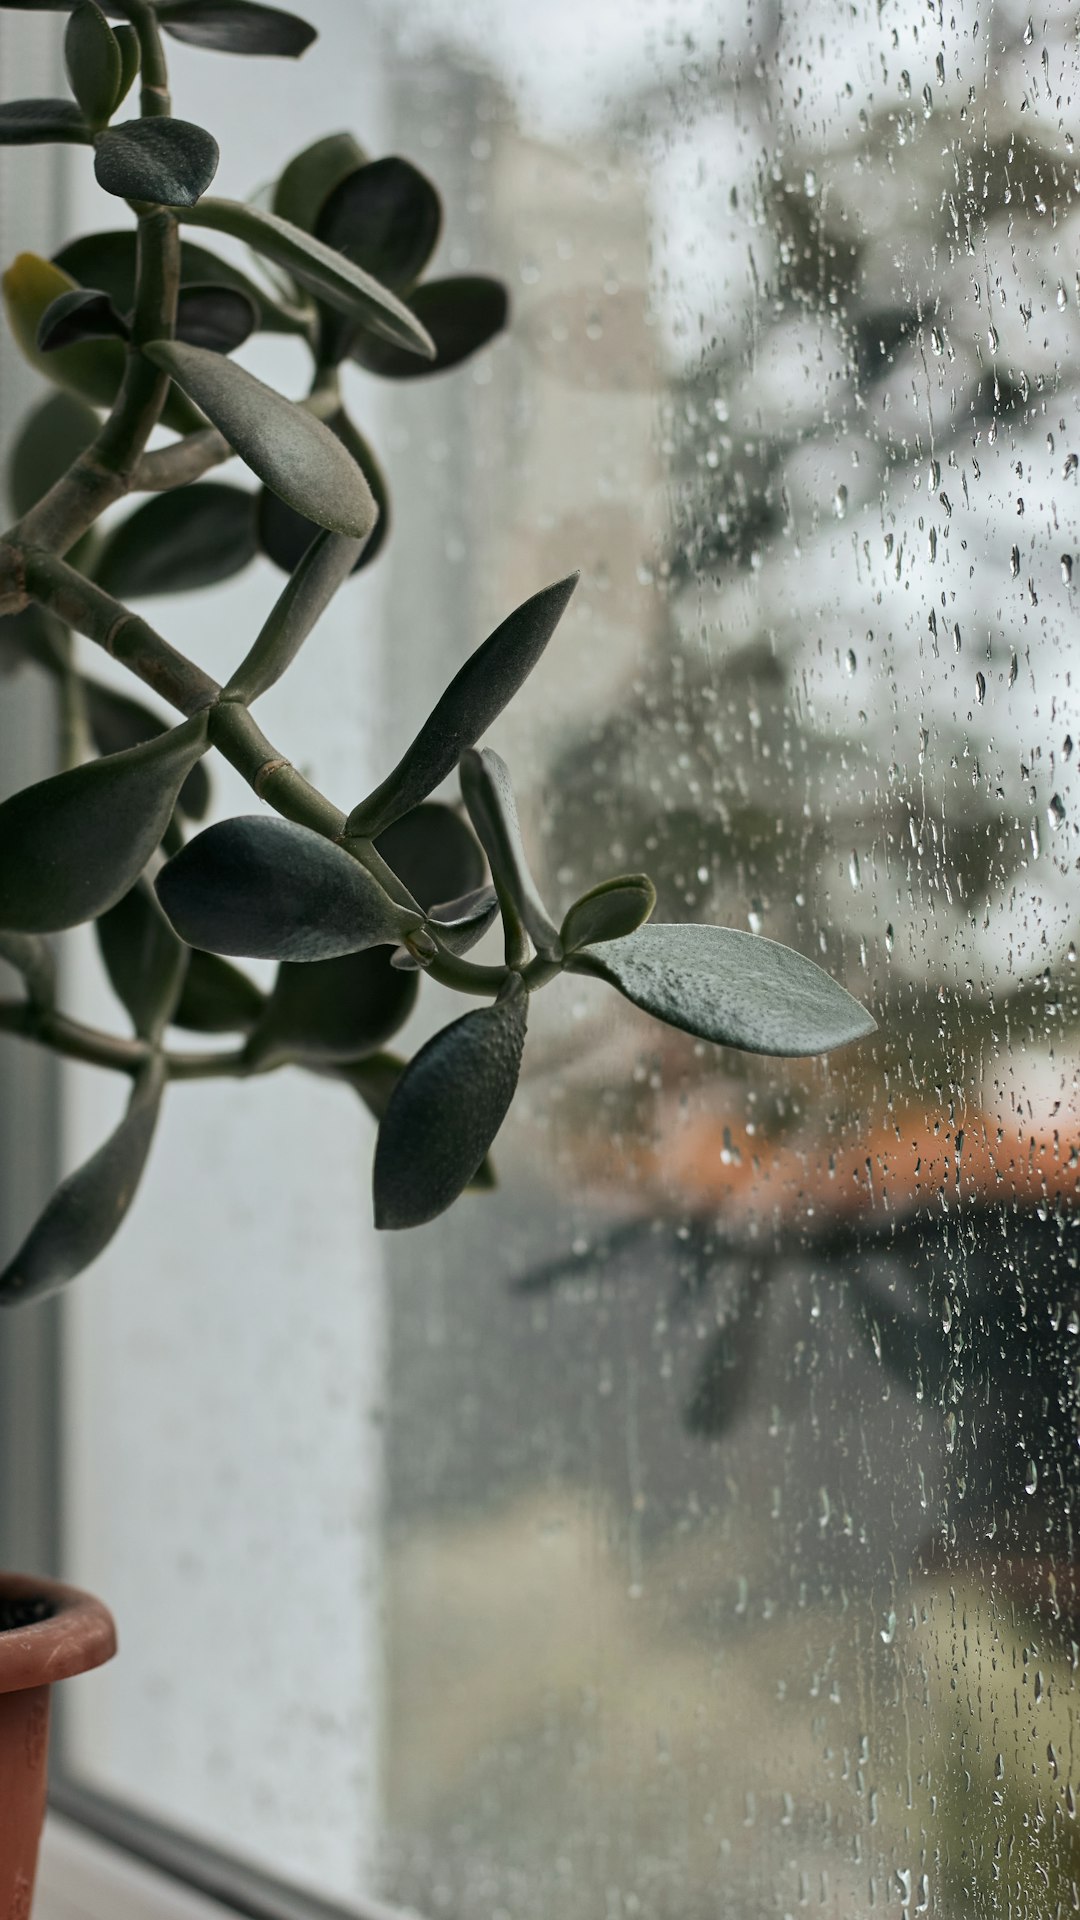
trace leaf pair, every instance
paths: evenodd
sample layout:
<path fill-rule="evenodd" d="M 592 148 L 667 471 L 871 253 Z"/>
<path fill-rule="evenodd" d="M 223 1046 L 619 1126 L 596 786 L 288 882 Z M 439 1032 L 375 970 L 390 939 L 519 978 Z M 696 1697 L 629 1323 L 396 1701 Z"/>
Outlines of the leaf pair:
<path fill-rule="evenodd" d="M 434 186 L 418 169 L 396 155 L 369 162 L 349 135 L 334 135 L 316 143 L 287 166 L 275 190 L 274 211 L 300 226 L 402 296 L 410 313 L 434 343 L 434 356 L 426 361 L 406 351 L 385 333 L 374 332 L 332 310 L 321 310 L 318 358 L 322 364 L 334 364 L 349 355 L 368 370 L 387 377 L 404 378 L 449 369 L 483 346 L 506 325 L 508 302 L 504 286 L 483 276 L 463 276 L 416 285 L 437 244 L 442 224 L 441 202 Z"/>

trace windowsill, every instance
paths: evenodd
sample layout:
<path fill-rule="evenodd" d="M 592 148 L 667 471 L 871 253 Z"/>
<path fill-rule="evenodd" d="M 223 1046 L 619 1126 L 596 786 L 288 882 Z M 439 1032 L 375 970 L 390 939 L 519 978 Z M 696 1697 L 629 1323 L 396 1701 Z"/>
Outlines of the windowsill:
<path fill-rule="evenodd" d="M 235 1920 L 227 1908 L 178 1886 L 173 1880 L 60 1816 L 52 1813 L 48 1818 L 42 1848 L 33 1920 Z"/>

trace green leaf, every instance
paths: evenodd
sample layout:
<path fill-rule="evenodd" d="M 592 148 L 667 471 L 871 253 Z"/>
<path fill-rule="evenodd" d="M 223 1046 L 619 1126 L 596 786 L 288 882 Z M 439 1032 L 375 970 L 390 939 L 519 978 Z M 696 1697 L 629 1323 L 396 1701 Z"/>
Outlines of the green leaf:
<path fill-rule="evenodd" d="M 314 232 L 318 215 L 328 196 L 341 180 L 365 163 L 365 154 L 348 132 L 326 136 L 306 148 L 287 164 L 274 188 L 271 211 L 278 217 L 308 232 Z"/>
<path fill-rule="evenodd" d="M 262 1017 L 248 1045 L 248 1058 L 262 1068 L 289 1060 L 335 1062 L 355 1060 L 378 1049 L 402 1027 L 414 1007 L 419 989 L 419 976 L 395 971 L 384 947 L 306 964 L 282 964 Z"/>
<path fill-rule="evenodd" d="M 440 198 L 432 182 L 408 161 L 392 156 L 363 164 L 338 181 L 321 206 L 314 229 L 318 238 L 372 274 L 379 282 L 397 291 L 410 287 L 423 271 L 437 244 L 443 222 Z"/>
<path fill-rule="evenodd" d="M 313 538 L 251 648 L 225 688 L 225 696 L 249 705 L 277 682 L 290 665 L 351 568 L 358 543 L 344 535 L 313 529 Z"/>
<path fill-rule="evenodd" d="M 560 933 L 561 944 L 567 952 L 594 943 L 624 937 L 634 932 L 651 916 L 656 904 L 656 890 L 647 875 L 637 874 L 616 877 L 597 885 L 578 899 L 567 912 Z"/>
<path fill-rule="evenodd" d="M 0 1304 L 10 1305 L 54 1292 L 92 1264 L 114 1237 L 132 1202 L 151 1146 L 164 1085 L 164 1064 L 156 1058 L 145 1068 L 134 1086 L 125 1118 L 97 1152 L 59 1187 L 15 1256 L 0 1275 Z"/>
<path fill-rule="evenodd" d="M 381 377 L 404 379 L 443 372 L 456 366 L 491 341 L 507 324 L 509 305 L 507 292 L 502 283 L 486 276 L 459 276 L 426 282 L 408 295 L 407 306 L 435 344 L 435 357 L 422 362 L 397 350 L 395 345 L 359 332 L 351 339 L 348 350 L 355 362 Z"/>
<path fill-rule="evenodd" d="M 378 837 L 375 849 L 425 911 L 437 903 L 452 901 L 481 887 L 487 878 L 484 856 L 467 822 L 452 808 L 440 802 L 426 802 L 404 815 Z"/>
<path fill-rule="evenodd" d="M 0 145 L 15 145 L 59 141 L 89 144 L 92 136 L 79 107 L 73 102 L 62 99 L 25 99 L 0 105 Z"/>
<path fill-rule="evenodd" d="M 193 206 L 213 180 L 219 162 L 218 144 L 204 128 L 166 115 L 124 122 L 96 136 L 94 172 L 101 189 L 125 199 L 185 208 Z"/>
<path fill-rule="evenodd" d="M 234 450 L 269 488 L 320 525 L 361 540 L 367 537 L 375 523 L 377 509 L 365 477 L 335 435 L 320 421 L 223 356 L 177 342 L 157 341 L 143 349 L 152 362 L 170 374 L 222 433 Z"/>
<path fill-rule="evenodd" d="M 434 906 L 428 911 L 429 927 L 434 930 L 441 945 L 456 955 L 463 955 L 474 947 L 498 916 L 499 902 L 496 890 L 490 886 L 483 886 L 455 900 Z"/>
<path fill-rule="evenodd" d="M 45 309 L 38 326 L 37 345 L 40 352 L 51 352 L 81 340 L 113 337 L 126 340 L 129 330 L 126 323 L 114 308 L 108 296 L 99 290 L 79 287 L 61 294 Z"/>
<path fill-rule="evenodd" d="M 69 17 L 64 40 L 64 58 L 69 83 L 79 107 L 92 127 L 101 127 L 108 121 L 120 98 L 123 70 L 121 49 L 101 9 L 91 0 L 81 0 Z"/>
<path fill-rule="evenodd" d="M 425 798 L 457 764 L 463 751 L 483 735 L 526 679 L 544 651 L 571 597 L 579 577 L 577 573 L 536 593 L 512 613 L 468 659 L 442 695 L 422 728 L 393 771 L 350 815 L 346 829 L 349 836 L 373 838 Z"/>
<path fill-rule="evenodd" d="M 112 29 L 120 52 L 121 60 L 121 74 L 119 88 L 113 104 L 113 112 L 126 97 L 139 71 L 141 63 L 141 50 L 138 36 L 133 26 L 124 22 Z"/>
<path fill-rule="evenodd" d="M 68 243 L 55 255 L 53 264 L 78 283 L 106 290 L 118 310 L 127 314 L 133 306 L 136 260 L 136 233 L 132 230 L 118 230 L 83 236 Z M 275 305 L 269 295 L 232 264 L 222 260 L 211 251 L 187 240 L 181 243 L 180 268 L 181 288 L 211 284 L 218 288 L 227 287 L 245 296 L 255 309 L 260 331 L 303 331 L 303 317 L 287 315 Z"/>
<path fill-rule="evenodd" d="M 99 753 L 109 755 L 161 738 L 170 730 L 171 723 L 160 719 L 135 699 L 85 676 L 82 685 L 90 733 Z M 199 760 L 191 768 L 180 789 L 177 802 L 179 809 L 190 818 L 196 820 L 203 818 L 209 805 L 210 783 L 205 764 Z"/>
<path fill-rule="evenodd" d="M 170 1021 L 173 1026 L 202 1033 L 248 1033 L 259 1021 L 266 997 L 249 978 L 229 962 L 216 955 L 192 949 L 179 1000 Z"/>
<path fill-rule="evenodd" d="M 509 1109 L 517 1085 L 527 1021 L 528 997 L 518 976 L 512 976 L 507 992 L 492 1006 L 471 1012 L 436 1034 L 405 1068 L 392 1092 L 379 1132 L 374 1163 L 375 1225 L 382 1230 L 398 1230 L 426 1223 L 444 1212 L 474 1178 Z"/>
<path fill-rule="evenodd" d="M 38 935 L 0 931 L 0 958 L 21 975 L 31 1004 L 42 1009 L 52 1008 L 55 1000 L 56 972 L 54 955 L 48 943 Z"/>
<path fill-rule="evenodd" d="M 260 548 L 276 565 L 289 573 L 295 569 L 318 531 L 315 524 L 268 490 L 264 490 L 259 497 L 258 528 Z M 370 447 L 342 410 L 327 418 L 326 425 L 338 437 L 361 470 L 370 488 L 378 510 L 375 526 L 355 560 L 352 571 L 358 571 L 370 564 L 381 550 L 389 529 L 389 497 L 386 481 Z"/>
<path fill-rule="evenodd" d="M 183 342 L 221 353 L 231 353 L 248 338 L 257 325 L 258 313 L 254 300 L 239 289 L 209 284 L 197 284 L 182 287 L 178 299 L 175 334 Z"/>
<path fill-rule="evenodd" d="M 156 881 L 159 898 L 174 927 L 187 943 L 213 952 L 258 958 L 312 962 L 384 944 L 397 944 L 423 923 L 419 915 L 396 905 L 363 867 L 335 844 L 299 824 L 263 816 L 244 816 L 217 823 L 198 835 L 163 868 Z"/>
<path fill-rule="evenodd" d="M 127 363 L 127 349 L 119 340 L 105 339 L 81 342 L 44 354 L 37 347 L 37 329 L 47 308 L 58 296 L 76 287 L 67 271 L 33 253 L 21 253 L 3 274 L 2 283 L 5 308 L 12 334 L 27 361 L 56 385 L 69 389 L 96 406 L 112 408 Z M 176 388 L 169 390 L 161 424 L 181 433 L 206 425 L 204 419 Z"/>
<path fill-rule="evenodd" d="M 516 916 L 528 933 L 541 957 L 558 962 L 562 956 L 560 939 L 531 875 L 523 846 L 515 799 L 507 765 L 498 754 L 487 748 L 480 752 L 468 748 L 461 757 L 460 776 L 463 797 L 474 827 L 486 853 L 505 918 Z"/>
<path fill-rule="evenodd" d="M 738 930 L 693 924 L 654 924 L 598 948 L 586 948 L 567 958 L 567 968 L 606 979 L 646 1013 L 706 1040 L 750 1052 L 793 1057 L 816 1054 L 869 1035 L 877 1024 L 862 1005 L 811 961 L 782 944 Z"/>
<path fill-rule="evenodd" d="M 177 490 L 152 497 L 118 525 L 97 560 L 94 571 L 97 583 L 116 598 L 123 600 L 206 587 L 236 575 L 256 556 L 254 495 L 222 482 L 196 482 Z"/>
<path fill-rule="evenodd" d="M 27 416 L 13 447 L 9 472 L 9 493 L 15 514 L 22 517 L 69 468 L 95 437 L 98 430 L 98 416 L 75 396 L 58 391 L 49 396 Z"/>
<path fill-rule="evenodd" d="M 430 358 L 436 350 L 423 325 L 397 297 L 358 267 L 298 227 L 260 209 L 221 198 L 205 199 L 183 216 L 186 220 L 230 234 L 282 267 L 299 283 L 348 313 L 353 313 L 377 334 L 399 345 L 409 353 Z"/>
<path fill-rule="evenodd" d="M 207 746 L 207 717 L 202 713 L 149 742 L 62 773 L 16 793 L 0 806 L 0 926 L 20 931 L 49 932 L 73 926 L 102 914 L 129 890 L 153 854 L 167 826 L 182 783 Z"/>
<path fill-rule="evenodd" d="M 210 50 L 236 54 L 299 57 L 317 37 L 316 29 L 294 14 L 250 0 L 156 0 L 155 12 L 160 25 L 176 39 Z"/>
<path fill-rule="evenodd" d="M 94 924 L 102 957 L 113 989 L 132 1019 L 137 1035 L 156 1042 L 170 1019 L 182 987 L 188 960 L 188 950 L 170 927 L 147 880 L 143 878 Z"/>

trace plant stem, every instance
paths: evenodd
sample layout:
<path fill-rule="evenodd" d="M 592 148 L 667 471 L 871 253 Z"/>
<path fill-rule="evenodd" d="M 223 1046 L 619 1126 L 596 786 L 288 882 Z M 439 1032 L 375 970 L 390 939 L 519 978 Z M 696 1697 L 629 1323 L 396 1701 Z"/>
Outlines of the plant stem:
<path fill-rule="evenodd" d="M 167 1075 L 170 1081 L 187 1081 L 223 1077 L 248 1077 L 268 1069 L 250 1065 L 245 1047 L 234 1051 L 177 1053 L 165 1053 Z"/>
<path fill-rule="evenodd" d="M 143 454 L 134 470 L 131 482 L 131 491 L 166 491 L 195 482 L 209 471 L 233 457 L 233 450 L 217 429 L 210 427 L 185 436 L 171 445 Z"/>
<path fill-rule="evenodd" d="M 149 1059 L 153 1050 L 145 1040 L 118 1037 L 75 1021 L 56 1011 L 39 1009 L 24 1001 L 1 1001 L 0 1006 L 0 1031 L 16 1034 L 42 1044 L 63 1055 L 90 1064 L 134 1074 Z"/>
<path fill-rule="evenodd" d="M 66 553 L 107 507 L 128 494 L 149 436 L 157 424 L 168 392 L 169 379 L 141 354 L 141 345 L 150 339 L 171 337 L 174 330 L 180 255 L 178 225 L 174 215 L 163 208 L 149 208 L 138 219 L 135 311 L 123 377 L 113 407 L 93 442 L 7 536 L 14 544 L 38 546 L 56 554 Z"/>
<path fill-rule="evenodd" d="M 174 648 L 146 622 L 62 560 L 41 549 L 25 549 L 22 556 L 23 573 L 27 594 L 124 664 L 148 686 L 189 717 L 213 705 L 221 688 L 215 680 Z"/>
<path fill-rule="evenodd" d="M 155 117 L 171 114 L 171 105 L 166 60 L 156 19 L 152 7 L 143 0 L 124 0 L 123 10 L 136 32 L 140 47 L 140 75 L 141 79 L 140 108 L 142 117 Z"/>

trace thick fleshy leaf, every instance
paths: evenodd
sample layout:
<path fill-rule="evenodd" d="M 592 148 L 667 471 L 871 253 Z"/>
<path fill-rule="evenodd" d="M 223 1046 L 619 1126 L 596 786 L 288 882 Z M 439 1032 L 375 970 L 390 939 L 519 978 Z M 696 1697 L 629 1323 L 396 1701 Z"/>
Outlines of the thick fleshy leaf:
<path fill-rule="evenodd" d="M 407 1064 L 401 1057 L 389 1052 L 379 1052 L 352 1064 L 335 1068 L 332 1075 L 352 1086 L 377 1122 L 382 1120 L 395 1087 Z M 498 1185 L 494 1167 L 489 1156 L 485 1157 L 467 1185 L 465 1191 L 491 1191 Z"/>
<path fill-rule="evenodd" d="M 477 742 L 514 695 L 542 656 L 580 577 L 576 573 L 536 593 L 512 613 L 469 658 L 446 689 L 394 771 L 350 814 L 346 829 L 351 836 L 374 838 L 426 797 L 457 764 L 463 751 Z"/>
<path fill-rule="evenodd" d="M 121 55 L 121 79 L 113 108 L 114 112 L 126 97 L 139 71 L 141 63 L 141 50 L 137 33 L 132 25 L 123 23 L 112 29 Z"/>
<path fill-rule="evenodd" d="M 519 978 L 513 975 L 506 994 L 492 1006 L 471 1012 L 436 1034 L 417 1054 L 398 1078 L 379 1130 L 374 1163 L 375 1225 L 384 1230 L 404 1229 L 431 1221 L 446 1210 L 474 1178 L 509 1109 L 517 1084 L 526 1029 L 528 998 Z"/>
<path fill-rule="evenodd" d="M 55 255 L 53 264 L 81 285 L 97 287 L 107 292 L 117 310 L 126 313 L 133 307 L 136 260 L 136 235 L 134 230 L 114 230 L 80 237 L 68 243 Z M 291 318 L 276 307 L 269 295 L 236 267 L 194 242 L 182 241 L 180 261 L 181 288 L 210 285 L 242 293 L 256 310 L 258 328 L 263 331 L 297 331 L 303 324 L 300 318 Z"/>
<path fill-rule="evenodd" d="M 311 520 L 298 513 L 275 494 L 265 489 L 258 500 L 258 528 L 260 548 L 277 566 L 290 573 L 295 569 L 319 530 Z M 342 410 L 328 418 L 326 424 L 342 442 L 365 476 L 378 510 L 378 520 L 353 565 L 353 572 L 366 567 L 382 549 L 390 526 L 388 489 L 385 478 L 369 445 Z"/>
<path fill-rule="evenodd" d="M 212 182 L 218 166 L 219 149 L 212 135 L 196 124 L 164 115 L 123 122 L 96 136 L 94 172 L 101 189 L 123 198 L 175 207 L 192 207 Z"/>
<path fill-rule="evenodd" d="M 90 733 L 99 753 L 107 756 L 161 737 L 169 730 L 170 723 L 159 719 L 138 701 L 94 680 L 83 678 L 83 694 Z M 205 764 L 201 759 L 191 769 L 181 786 L 177 801 L 178 808 L 190 819 L 199 820 L 205 816 L 210 800 L 210 783 Z"/>
<path fill-rule="evenodd" d="M 93 0 L 81 0 L 69 17 L 64 40 L 64 58 L 69 83 L 79 107 L 91 126 L 102 126 L 108 121 L 120 97 L 123 68 L 121 49 L 105 16 Z"/>
<path fill-rule="evenodd" d="M 98 416 L 74 395 L 56 391 L 28 415 L 13 447 L 9 472 L 9 493 L 15 514 L 20 517 L 43 496 L 93 440 L 98 430 Z"/>
<path fill-rule="evenodd" d="M 488 748 L 480 752 L 470 749 L 461 756 L 460 773 L 462 792 L 472 823 L 485 850 L 504 912 L 510 906 L 528 933 L 540 955 L 558 961 L 562 952 L 559 936 L 536 887 L 527 862 L 509 770 L 500 756 Z"/>
<path fill-rule="evenodd" d="M 256 556 L 255 501 L 253 494 L 225 483 L 205 481 L 152 497 L 116 527 L 94 566 L 95 581 L 116 598 L 124 600 L 205 587 L 234 576 Z"/>
<path fill-rule="evenodd" d="M 284 269 L 299 283 L 330 303 L 362 319 L 375 334 L 394 342 L 409 354 L 429 359 L 436 349 L 423 324 L 396 296 L 360 268 L 290 222 L 246 204 L 216 197 L 205 199 L 184 215 L 187 220 L 232 235 Z"/>
<path fill-rule="evenodd" d="M 21 253 L 1 277 L 5 309 L 12 334 L 27 361 L 56 385 L 66 388 L 98 407 L 111 408 L 125 370 L 127 355 L 125 344 L 115 339 L 86 340 L 45 354 L 37 347 L 37 331 L 45 311 L 58 296 L 74 289 L 76 283 L 65 270 L 33 253 Z M 182 433 L 205 425 L 205 421 L 181 392 L 170 388 L 161 422 L 172 430 Z"/>
<path fill-rule="evenodd" d="M 282 965 L 261 1019 L 249 1042 L 248 1055 L 253 1064 L 264 1066 L 290 1060 L 335 1062 L 353 1061 L 382 1047 L 403 1025 L 414 1007 L 419 989 L 419 977 L 395 971 L 385 948 L 375 949 L 308 964 Z"/>
<path fill-rule="evenodd" d="M 134 1086 L 125 1118 L 99 1150 L 58 1188 L 16 1255 L 0 1275 L 0 1304 L 9 1305 L 50 1294 L 85 1270 L 104 1251 L 123 1221 L 136 1192 L 152 1142 L 164 1084 L 164 1067 L 160 1059 L 150 1062 Z"/>
<path fill-rule="evenodd" d="M 272 213 L 307 232 L 314 232 L 319 213 L 328 196 L 341 180 L 365 164 L 366 156 L 351 134 L 342 133 L 326 136 L 306 148 L 287 164 L 273 190 Z"/>
<path fill-rule="evenodd" d="M 40 1008 L 49 1008 L 54 1004 L 56 979 L 55 959 L 50 944 L 38 935 L 0 931 L 0 959 L 16 970 L 22 977 L 30 1003 Z"/>
<path fill-rule="evenodd" d="M 88 144 L 93 136 L 76 102 L 63 99 L 24 99 L 0 104 L 0 145 L 16 145 L 55 141 L 62 141 Z"/>
<path fill-rule="evenodd" d="M 594 943 L 624 937 L 634 932 L 648 920 L 656 905 L 656 890 L 648 876 L 637 874 L 615 877 L 591 889 L 574 903 L 566 914 L 560 932 L 561 944 L 568 951 Z"/>
<path fill-rule="evenodd" d="M 338 181 L 323 203 L 314 228 L 318 238 L 371 273 L 381 283 L 397 291 L 410 287 L 419 277 L 435 249 L 442 227 L 441 199 L 431 181 L 409 162 L 394 155 L 362 165 Z"/>
<path fill-rule="evenodd" d="M 155 12 L 160 25 L 176 39 L 210 50 L 236 54 L 299 57 L 317 37 L 316 29 L 296 15 L 252 0 L 156 0 Z"/>
<path fill-rule="evenodd" d="M 358 862 L 326 838 L 296 823 L 264 816 L 242 816 L 215 824 L 198 835 L 162 869 L 156 881 L 159 898 L 174 928 L 190 945 L 228 955 L 312 962 L 400 941 L 423 923 L 420 916 L 396 905 Z"/>
<path fill-rule="evenodd" d="M 499 908 L 498 894 L 492 886 L 483 886 L 457 899 L 431 907 L 429 914 L 429 924 L 442 946 L 457 955 L 463 955 L 476 945 L 498 916 Z"/>
<path fill-rule="evenodd" d="M 224 356 L 178 342 L 159 341 L 143 349 L 155 364 L 170 374 L 218 428 L 235 451 L 269 488 L 321 526 L 364 540 L 375 525 L 377 510 L 367 480 L 339 440 L 323 423 Z"/>
<path fill-rule="evenodd" d="M 346 536 L 313 528 L 313 538 L 252 646 L 225 688 L 225 695 L 249 705 L 275 684 L 288 668 L 350 570 L 358 543 Z"/>
<path fill-rule="evenodd" d="M 254 300 L 238 289 L 208 284 L 196 284 L 181 288 L 178 300 L 175 334 L 180 341 L 221 353 L 232 352 L 247 339 L 257 324 L 258 313 Z"/>
<path fill-rule="evenodd" d="M 107 338 L 127 339 L 129 330 L 126 323 L 116 311 L 107 294 L 95 289 L 73 288 L 50 303 L 43 314 L 37 330 L 37 345 L 40 352 L 52 352 L 81 340 Z"/>
<path fill-rule="evenodd" d="M 20 931 L 49 932 L 77 925 L 106 911 L 133 885 L 154 852 L 168 824 L 182 783 L 207 746 L 207 718 L 203 713 L 147 743 L 66 771 L 14 794 L 0 806 L 0 926 Z"/>
<path fill-rule="evenodd" d="M 348 346 L 352 358 L 369 371 L 384 377 L 400 379 L 443 372 L 455 366 L 490 342 L 507 324 L 510 303 L 504 284 L 486 276 L 467 275 L 429 281 L 416 288 L 408 297 L 407 306 L 435 344 L 435 357 L 422 362 L 397 350 L 392 343 L 358 332 Z"/>
<path fill-rule="evenodd" d="M 375 849 L 425 911 L 437 903 L 454 900 L 481 887 L 487 876 L 483 853 L 467 822 L 452 808 L 440 802 L 427 802 L 410 811 L 379 836 Z"/>
<path fill-rule="evenodd" d="M 132 1019 L 137 1034 L 156 1041 L 170 1019 L 183 983 L 189 952 L 165 918 L 153 890 L 144 877 L 94 924 L 102 957 L 113 989 Z"/>
<path fill-rule="evenodd" d="M 605 979 L 645 1012 L 706 1040 L 751 1052 L 792 1057 L 816 1054 L 869 1035 L 877 1024 L 861 1004 L 810 960 L 782 944 L 735 929 L 680 923 L 647 925 L 628 937 L 575 953 L 566 960 L 569 968 Z"/>
<path fill-rule="evenodd" d="M 171 1019 L 172 1026 L 202 1033 L 249 1033 L 259 1021 L 265 1001 L 264 993 L 240 970 L 219 956 L 199 950 L 191 950 L 179 1000 Z"/>

